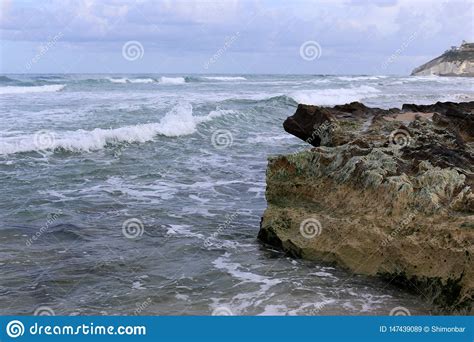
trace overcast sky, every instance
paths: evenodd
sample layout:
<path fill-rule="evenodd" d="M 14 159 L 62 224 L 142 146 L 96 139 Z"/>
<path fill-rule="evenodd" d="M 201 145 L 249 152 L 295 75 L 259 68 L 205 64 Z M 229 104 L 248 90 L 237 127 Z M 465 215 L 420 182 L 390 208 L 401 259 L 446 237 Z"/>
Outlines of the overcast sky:
<path fill-rule="evenodd" d="M 0 0 L 1 73 L 111 73 L 237 73 L 374 74 L 408 74 L 415 67 L 437 56 L 453 45 L 459 45 L 463 39 L 473 42 L 474 32 L 473 22 L 474 10 L 473 1 L 441 1 L 393 0 L 373 1 L 355 0 L 335 1 L 227 0 L 215 1 L 127 0 Z"/>

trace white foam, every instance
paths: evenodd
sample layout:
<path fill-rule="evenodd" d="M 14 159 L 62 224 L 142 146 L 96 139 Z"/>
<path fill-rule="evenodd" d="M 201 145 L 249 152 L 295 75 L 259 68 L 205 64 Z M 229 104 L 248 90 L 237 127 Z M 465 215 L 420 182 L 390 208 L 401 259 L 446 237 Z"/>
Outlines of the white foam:
<path fill-rule="evenodd" d="M 332 105 L 343 104 L 376 96 L 380 91 L 372 86 L 363 86 L 348 88 L 325 89 L 313 90 L 303 90 L 291 93 L 289 96 L 299 103 L 317 105 Z"/>
<path fill-rule="evenodd" d="M 463 93 L 458 93 L 456 94 L 451 94 L 443 96 L 440 100 L 441 102 L 452 101 L 456 102 L 463 101 L 474 101 L 474 93 L 469 93 L 461 94 Z"/>
<path fill-rule="evenodd" d="M 450 85 L 456 83 L 460 84 L 464 83 L 464 82 L 472 87 L 472 82 L 469 77 L 451 77 L 432 75 L 428 75 L 426 76 L 412 76 L 400 78 L 396 81 L 392 81 L 391 84 L 403 84 L 419 82 L 433 82 Z"/>
<path fill-rule="evenodd" d="M 108 78 L 109 81 L 113 83 L 118 83 L 123 84 L 127 83 L 127 79 L 125 78 Z"/>
<path fill-rule="evenodd" d="M 259 287 L 254 291 L 247 291 L 238 294 L 232 298 L 232 307 L 234 312 L 245 312 L 246 309 L 250 307 L 261 307 L 262 303 L 268 298 L 268 292 L 272 287 L 281 283 L 285 280 L 281 279 L 276 279 L 244 270 L 244 266 L 238 263 L 230 261 L 231 253 L 226 253 L 213 261 L 213 265 L 218 269 L 223 271 L 240 281 L 240 284 L 245 283 L 254 284 Z"/>
<path fill-rule="evenodd" d="M 385 78 L 387 78 L 387 76 L 341 76 L 336 78 L 342 81 L 358 81 L 373 80 L 377 80 Z"/>
<path fill-rule="evenodd" d="M 207 121 L 210 119 L 222 116 L 229 114 L 233 114 L 237 113 L 236 111 L 232 110 L 225 110 L 219 109 L 217 110 L 211 111 L 207 116 L 203 117 L 196 117 L 197 120 L 200 120 L 200 122 Z"/>
<path fill-rule="evenodd" d="M 178 235 L 186 237 L 190 237 L 203 239 L 204 237 L 203 235 L 199 233 L 195 233 L 188 229 L 191 226 L 183 225 L 170 225 L 170 229 L 169 227 L 166 234 L 173 235 Z"/>
<path fill-rule="evenodd" d="M 238 263 L 230 262 L 230 253 L 226 253 L 222 256 L 213 261 L 213 264 L 216 268 L 224 271 L 243 282 L 256 283 L 261 283 L 261 289 L 265 291 L 269 289 L 269 288 L 282 282 L 282 279 L 272 279 L 268 277 L 245 271 L 241 270 L 242 266 Z"/>
<path fill-rule="evenodd" d="M 273 304 L 269 305 L 265 305 L 263 312 L 259 313 L 259 316 L 274 316 L 287 315 L 288 309 L 289 308 L 285 305 L 281 304 Z"/>
<path fill-rule="evenodd" d="M 223 77 L 217 76 L 213 77 L 209 76 L 210 77 L 202 77 L 209 80 L 222 81 L 237 81 L 248 80 L 244 77 L 231 77 L 225 76 L 227 77 L 221 76 Z"/>
<path fill-rule="evenodd" d="M 286 140 L 291 141 L 293 141 L 293 137 L 290 135 L 286 134 L 284 135 L 273 135 L 269 136 L 259 135 L 252 137 L 247 138 L 247 142 L 249 143 L 256 144 L 261 143 L 266 144 L 270 144 L 272 145 L 278 142 Z"/>
<path fill-rule="evenodd" d="M 134 281 L 132 284 L 132 289 L 137 290 L 142 290 L 146 289 L 140 281 Z"/>
<path fill-rule="evenodd" d="M 157 123 L 152 123 L 140 124 L 110 129 L 97 128 L 92 130 L 83 130 L 56 132 L 47 132 L 46 137 L 48 141 L 47 145 L 38 146 L 38 141 L 42 138 L 34 134 L 15 137 L 4 138 L 0 140 L 0 155 L 23 152 L 62 149 L 73 151 L 87 151 L 96 150 L 104 148 L 107 144 L 120 142 L 137 143 L 142 143 L 153 140 L 156 135 L 164 135 L 170 137 L 176 137 L 195 133 L 198 124 L 211 120 L 216 117 L 235 112 L 234 111 L 222 110 L 213 111 L 205 116 L 192 116 L 193 109 L 191 104 L 184 103 L 176 106 L 169 112 Z"/>
<path fill-rule="evenodd" d="M 145 188 L 137 186 L 135 183 L 119 177 L 109 177 L 104 184 L 97 188 L 84 187 L 83 190 L 92 192 L 101 191 L 106 191 L 111 193 L 118 192 L 125 194 L 128 198 L 145 203 L 150 203 L 156 205 L 160 204 L 164 201 L 168 201 L 172 199 L 176 193 L 178 191 L 171 182 L 161 181 L 156 181 L 150 184 Z"/>
<path fill-rule="evenodd" d="M 424 76 L 411 76 L 406 78 L 406 80 L 415 81 L 428 81 L 445 82 L 449 83 L 452 81 L 450 77 L 446 77 L 435 75 L 428 75 Z"/>
<path fill-rule="evenodd" d="M 189 296 L 187 295 L 181 294 L 177 294 L 176 293 L 175 298 L 182 301 L 187 301 L 189 300 Z"/>
<path fill-rule="evenodd" d="M 169 113 L 167 113 L 163 119 L 161 119 L 159 124 L 154 124 L 154 128 L 156 129 L 156 133 L 172 137 L 191 134 L 195 132 L 197 124 L 202 121 L 207 121 L 204 117 L 202 118 L 194 117 L 192 114 L 192 106 L 189 104 L 180 104 L 172 109 Z"/>
<path fill-rule="evenodd" d="M 108 78 L 109 81 L 113 83 L 123 84 L 132 83 L 152 83 L 156 81 L 151 78 L 137 78 L 133 79 L 125 78 Z"/>
<path fill-rule="evenodd" d="M 0 95 L 7 94 L 19 94 L 34 93 L 51 92 L 55 92 L 60 91 L 65 88 L 65 85 L 61 84 L 57 84 L 59 85 L 54 85 L 32 86 L 10 86 L 0 87 Z"/>
<path fill-rule="evenodd" d="M 160 77 L 159 82 L 159 83 L 164 84 L 170 84 L 175 85 L 180 84 L 184 84 L 186 83 L 185 78 L 181 77 Z"/>
<path fill-rule="evenodd" d="M 300 305 L 297 309 L 293 310 L 288 310 L 286 314 L 291 316 L 298 315 L 323 315 L 328 306 L 331 306 L 336 303 L 336 299 L 320 299 L 320 301 L 314 302 L 304 303 Z"/>
<path fill-rule="evenodd" d="M 318 84 L 328 83 L 332 82 L 328 79 L 313 79 L 315 80 L 304 81 L 300 83 L 307 83 Z"/>
<path fill-rule="evenodd" d="M 129 79 L 128 81 L 131 83 L 152 83 L 156 81 L 150 78 L 138 78 L 136 79 Z"/>

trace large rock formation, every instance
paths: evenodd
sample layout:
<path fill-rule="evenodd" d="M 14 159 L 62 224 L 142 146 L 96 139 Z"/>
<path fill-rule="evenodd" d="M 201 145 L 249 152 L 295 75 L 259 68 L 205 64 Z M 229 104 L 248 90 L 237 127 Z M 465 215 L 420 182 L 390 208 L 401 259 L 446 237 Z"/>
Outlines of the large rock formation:
<path fill-rule="evenodd" d="M 472 189 L 474 182 L 474 147 L 473 120 L 474 103 L 439 103 L 429 106 L 404 105 L 402 110 L 397 109 L 385 110 L 366 107 L 358 102 L 332 108 L 299 105 L 295 115 L 285 120 L 284 129 L 317 147 L 290 155 L 271 157 L 268 164 L 266 197 L 268 206 L 262 219 L 259 238 L 265 242 L 280 247 L 294 256 L 338 264 L 360 274 L 377 275 L 418 293 L 443 309 L 458 312 L 471 312 L 474 291 L 474 195 Z"/>
<path fill-rule="evenodd" d="M 474 43 L 468 43 L 464 42 L 460 47 L 453 47 L 440 56 L 414 69 L 411 75 L 424 76 L 428 75 L 449 76 L 463 76 L 474 77 Z"/>

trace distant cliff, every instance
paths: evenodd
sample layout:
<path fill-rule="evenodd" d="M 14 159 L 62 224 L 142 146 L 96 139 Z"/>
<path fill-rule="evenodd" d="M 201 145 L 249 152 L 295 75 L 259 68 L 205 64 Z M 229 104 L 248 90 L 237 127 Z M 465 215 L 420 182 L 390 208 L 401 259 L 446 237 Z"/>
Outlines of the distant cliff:
<path fill-rule="evenodd" d="M 427 75 L 450 76 L 459 76 L 474 77 L 474 43 L 463 42 L 463 44 L 459 47 L 453 47 L 440 56 L 414 69 L 411 75 L 423 76 Z"/>

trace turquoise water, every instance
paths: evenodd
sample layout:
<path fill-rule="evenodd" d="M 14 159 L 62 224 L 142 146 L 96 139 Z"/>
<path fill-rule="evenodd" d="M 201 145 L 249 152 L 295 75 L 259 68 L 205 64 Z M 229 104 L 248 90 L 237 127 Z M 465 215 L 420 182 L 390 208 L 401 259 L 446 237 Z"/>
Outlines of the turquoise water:
<path fill-rule="evenodd" d="M 0 77 L 0 183 L 3 189 L 0 204 L 0 314 L 30 314 L 40 306 L 47 306 L 57 314 L 98 314 L 207 315 L 217 309 L 245 315 L 388 314 L 393 307 L 402 306 L 414 313 L 429 313 L 433 308 L 426 302 L 376 279 L 353 275 L 330 266 L 288 258 L 280 252 L 264 246 L 256 240 L 260 218 L 266 206 L 264 195 L 266 159 L 270 155 L 298 151 L 308 146 L 283 131 L 282 121 L 294 112 L 298 102 L 328 105 L 359 101 L 369 105 L 387 108 L 407 103 L 430 103 L 440 100 L 466 101 L 474 98 L 473 84 L 469 79 L 428 77 L 245 75 L 233 76 L 155 75 L 5 75 Z"/>

